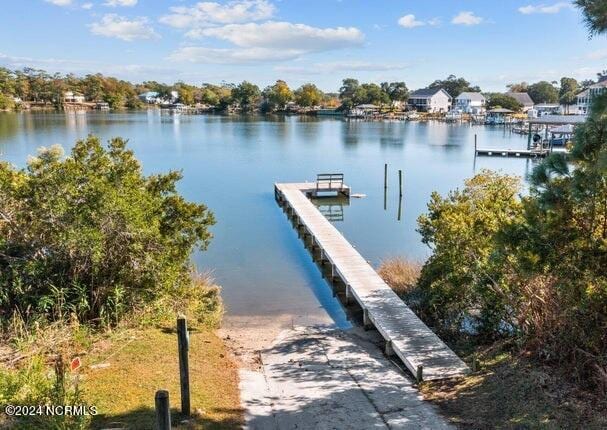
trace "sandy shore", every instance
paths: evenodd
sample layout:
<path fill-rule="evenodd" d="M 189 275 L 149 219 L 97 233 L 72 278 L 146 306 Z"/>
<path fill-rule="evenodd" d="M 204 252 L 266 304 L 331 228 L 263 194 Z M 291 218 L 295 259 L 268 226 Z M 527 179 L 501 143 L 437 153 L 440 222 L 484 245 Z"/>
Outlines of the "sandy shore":
<path fill-rule="evenodd" d="M 242 367 L 249 370 L 257 371 L 261 368 L 260 352 L 264 349 L 268 348 L 282 331 L 299 326 L 308 326 L 322 324 L 331 325 L 332 321 L 327 314 L 321 313 L 313 315 L 300 315 L 284 314 L 268 315 L 226 316 L 219 334 Z"/>

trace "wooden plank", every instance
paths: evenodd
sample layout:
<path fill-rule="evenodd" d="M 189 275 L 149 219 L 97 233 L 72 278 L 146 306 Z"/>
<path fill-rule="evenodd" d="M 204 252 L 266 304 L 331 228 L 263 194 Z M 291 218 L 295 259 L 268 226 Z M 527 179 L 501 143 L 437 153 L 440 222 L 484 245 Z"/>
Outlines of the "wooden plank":
<path fill-rule="evenodd" d="M 424 380 L 434 380 L 464 375 L 469 372 L 468 367 L 440 339 L 435 333 L 430 330 L 392 290 L 361 255 L 343 236 L 317 209 L 307 196 L 316 189 L 316 183 L 276 183 L 275 188 L 276 197 L 283 201 L 291 214 L 312 237 L 314 246 L 321 249 L 323 256 L 333 267 L 334 275 L 340 278 L 347 287 L 350 295 L 360 304 L 369 320 L 391 346 L 394 353 L 399 357 L 414 376 L 422 365 Z"/>

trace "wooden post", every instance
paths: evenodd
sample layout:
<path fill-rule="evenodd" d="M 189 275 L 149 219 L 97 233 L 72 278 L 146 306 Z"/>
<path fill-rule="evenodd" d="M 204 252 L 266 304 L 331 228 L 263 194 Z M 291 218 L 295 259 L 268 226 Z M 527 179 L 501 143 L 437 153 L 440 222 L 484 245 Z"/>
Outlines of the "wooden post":
<path fill-rule="evenodd" d="M 418 365 L 416 375 L 416 379 L 418 383 L 422 382 L 423 380 L 423 367 L 422 365 Z"/>
<path fill-rule="evenodd" d="M 399 195 L 401 198 L 403 194 L 402 191 L 402 170 L 399 170 Z"/>
<path fill-rule="evenodd" d="M 387 175 L 388 165 L 389 164 L 385 163 L 384 170 L 384 189 L 387 189 Z"/>
<path fill-rule="evenodd" d="M 187 330 L 187 319 L 183 316 L 177 318 L 178 343 L 179 355 L 180 380 L 181 392 L 181 411 L 184 416 L 190 416 L 190 397 L 189 374 L 188 352 L 189 348 L 189 338 Z"/>
<path fill-rule="evenodd" d="M 170 406 L 169 405 L 169 392 L 166 390 L 158 390 L 155 395 L 155 401 L 156 421 L 158 430 L 171 430 Z"/>
<path fill-rule="evenodd" d="M 475 157 L 477 153 L 477 134 L 475 134 L 474 137 L 474 143 Z"/>

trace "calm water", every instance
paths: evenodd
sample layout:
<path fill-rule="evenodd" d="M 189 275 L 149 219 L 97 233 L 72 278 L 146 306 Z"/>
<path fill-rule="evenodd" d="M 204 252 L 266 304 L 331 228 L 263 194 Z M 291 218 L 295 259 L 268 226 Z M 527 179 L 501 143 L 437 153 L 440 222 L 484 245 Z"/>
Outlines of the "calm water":
<path fill-rule="evenodd" d="M 94 133 L 105 139 L 117 136 L 126 137 L 149 174 L 179 168 L 185 173 L 179 189 L 187 198 L 207 204 L 219 220 L 213 229 L 214 239 L 208 251 L 193 256 L 200 270 L 210 270 L 222 288 L 229 315 L 284 314 L 301 315 L 327 312 L 339 325 L 345 324 L 345 316 L 290 224 L 273 199 L 273 183 L 277 181 L 312 181 L 319 172 L 343 172 L 354 193 L 365 193 L 367 198 L 351 200 L 349 206 L 327 205 L 321 209 L 331 212 L 337 226 L 364 257 L 376 265 L 384 258 L 400 255 L 422 260 L 429 255 L 415 230 L 417 217 L 424 211 L 432 191 L 446 192 L 461 185 L 465 179 L 484 168 L 525 176 L 533 168 L 533 162 L 525 159 L 474 158 L 474 134 L 478 135 L 479 146 L 526 147 L 526 138 L 508 132 L 501 128 L 441 123 L 363 122 L 292 117 L 162 116 L 156 111 L 134 113 L 0 114 L 0 158 L 22 167 L 38 147 L 60 144 L 68 150 L 75 140 Z M 398 220 L 398 168 L 404 171 L 404 195 Z M 383 175 L 384 163 L 389 163 L 389 187 L 384 210 Z"/>

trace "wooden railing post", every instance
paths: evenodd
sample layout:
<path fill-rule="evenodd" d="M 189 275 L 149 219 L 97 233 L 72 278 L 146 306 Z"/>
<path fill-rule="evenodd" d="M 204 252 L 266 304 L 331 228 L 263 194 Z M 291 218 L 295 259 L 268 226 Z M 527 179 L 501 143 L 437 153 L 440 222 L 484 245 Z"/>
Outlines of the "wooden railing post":
<path fill-rule="evenodd" d="M 169 403 L 169 392 L 165 390 L 158 390 L 155 395 L 155 404 L 156 418 L 157 426 L 158 430 L 171 430 L 170 406 Z"/>
<path fill-rule="evenodd" d="M 189 364 L 188 360 L 189 340 L 187 329 L 187 319 L 183 316 L 179 316 L 177 320 L 178 344 L 179 356 L 180 382 L 181 390 L 181 411 L 183 415 L 188 416 L 190 415 L 190 397 L 189 374 Z"/>

